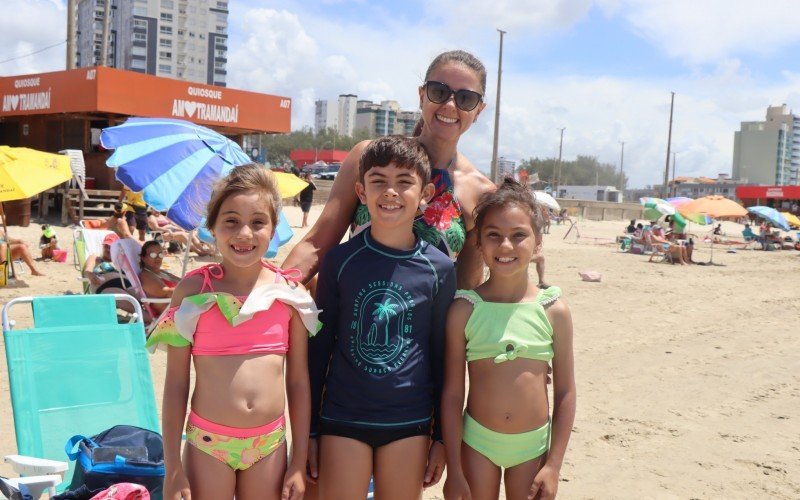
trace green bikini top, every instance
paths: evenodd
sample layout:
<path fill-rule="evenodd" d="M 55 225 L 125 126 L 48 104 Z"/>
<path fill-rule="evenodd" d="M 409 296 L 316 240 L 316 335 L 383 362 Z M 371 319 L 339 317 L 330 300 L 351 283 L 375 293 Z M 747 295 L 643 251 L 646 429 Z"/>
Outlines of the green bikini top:
<path fill-rule="evenodd" d="M 545 290 L 540 291 L 535 301 L 515 303 L 485 302 L 474 290 L 458 290 L 454 298 L 462 298 L 473 304 L 473 311 L 465 327 L 465 336 L 467 341 L 466 352 L 467 362 L 491 357 L 497 363 L 513 360 L 518 357 L 549 362 L 553 357 L 553 330 L 544 309 L 562 296 L 560 288 L 551 286 Z"/>

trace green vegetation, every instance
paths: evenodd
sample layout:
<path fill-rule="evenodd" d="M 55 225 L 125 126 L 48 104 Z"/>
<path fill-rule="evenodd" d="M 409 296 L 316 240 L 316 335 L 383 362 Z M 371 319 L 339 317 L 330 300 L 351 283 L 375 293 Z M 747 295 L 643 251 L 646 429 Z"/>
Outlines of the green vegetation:
<path fill-rule="evenodd" d="M 620 187 L 620 174 L 618 165 L 599 162 L 596 157 L 579 155 L 575 161 L 561 161 L 561 178 L 559 185 L 608 185 Z M 541 159 L 537 158 L 532 158 L 521 161 L 519 168 L 527 170 L 529 174 L 538 173 L 540 180 L 549 184 L 554 182 L 554 174 L 557 170 L 558 160 L 554 158 Z M 626 175 L 624 180 L 626 185 L 628 180 Z"/>
<path fill-rule="evenodd" d="M 260 135 L 260 148 L 263 152 L 266 147 L 266 160 L 275 167 L 289 162 L 290 151 L 297 149 L 317 150 L 321 151 L 333 149 L 348 151 L 356 144 L 361 141 L 369 138 L 367 131 L 357 130 L 353 137 L 340 135 L 335 129 L 329 128 L 316 135 L 311 128 L 307 128 L 287 134 Z"/>

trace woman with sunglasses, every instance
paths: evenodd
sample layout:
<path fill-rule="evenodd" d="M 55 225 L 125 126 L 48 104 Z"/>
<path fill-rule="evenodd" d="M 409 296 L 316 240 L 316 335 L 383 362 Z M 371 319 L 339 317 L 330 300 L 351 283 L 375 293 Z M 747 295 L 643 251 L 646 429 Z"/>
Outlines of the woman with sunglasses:
<path fill-rule="evenodd" d="M 422 116 L 414 132 L 429 154 L 433 171 L 432 181 L 436 187 L 435 194 L 415 220 L 415 230 L 420 237 L 433 244 L 456 260 L 459 288 L 472 289 L 483 281 L 483 263 L 475 245 L 474 224 L 472 213 L 481 195 L 495 189 L 495 185 L 463 155 L 458 152 L 458 141 L 477 119 L 485 106 L 486 71 L 481 61 L 468 52 L 457 50 L 442 53 L 433 60 L 427 70 L 423 84 L 418 89 Z M 369 141 L 363 141 L 354 147 L 343 162 L 321 215 L 307 234 L 294 248 L 284 263 L 284 267 L 299 268 L 307 281 L 317 272 L 320 261 L 327 251 L 340 242 L 348 227 L 352 226 L 357 233 L 370 225 L 367 208 L 359 205 L 355 192 L 355 184 L 358 179 L 358 162 Z"/>
<path fill-rule="evenodd" d="M 180 280 L 179 278 L 161 269 L 165 251 L 159 242 L 155 241 L 147 241 L 142 247 L 140 258 L 140 265 L 141 271 L 139 277 L 144 291 L 147 297 L 152 298 L 171 298 L 175 287 Z M 157 314 L 161 314 L 168 304 L 163 304 L 153 303 L 151 306 Z"/>
<path fill-rule="evenodd" d="M 430 157 L 435 193 L 419 211 L 414 223 L 415 233 L 456 260 L 458 288 L 472 289 L 483 281 L 483 260 L 475 245 L 473 211 L 481 195 L 496 188 L 468 159 L 458 152 L 458 141 L 477 119 L 485 106 L 486 71 L 479 59 L 464 51 L 457 50 L 442 53 L 432 61 L 418 90 L 422 117 L 414 132 Z M 358 203 L 355 188 L 359 175 L 359 159 L 370 141 L 365 141 L 355 146 L 343 162 L 322 213 L 307 235 L 296 245 L 284 263 L 284 267 L 299 268 L 307 280 L 316 273 L 321 260 L 327 251 L 340 242 L 349 226 L 355 233 L 366 229 L 370 223 L 367 208 Z M 444 449 L 440 442 L 434 442 L 430 447 L 424 481 L 424 487 L 435 485 L 441 477 L 445 463 Z M 309 447 L 309 483 L 316 483 L 318 453 L 316 440 L 311 440 Z M 313 486 L 306 491 L 306 498 L 317 498 Z"/>

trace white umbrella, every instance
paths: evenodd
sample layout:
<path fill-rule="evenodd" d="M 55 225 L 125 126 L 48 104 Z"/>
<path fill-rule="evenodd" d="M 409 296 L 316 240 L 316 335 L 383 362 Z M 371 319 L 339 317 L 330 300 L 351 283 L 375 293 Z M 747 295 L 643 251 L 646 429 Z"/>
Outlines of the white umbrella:
<path fill-rule="evenodd" d="M 535 199 L 536 203 L 543 205 L 551 209 L 556 210 L 560 210 L 561 208 L 557 201 L 550 194 L 543 191 L 534 191 Z"/>

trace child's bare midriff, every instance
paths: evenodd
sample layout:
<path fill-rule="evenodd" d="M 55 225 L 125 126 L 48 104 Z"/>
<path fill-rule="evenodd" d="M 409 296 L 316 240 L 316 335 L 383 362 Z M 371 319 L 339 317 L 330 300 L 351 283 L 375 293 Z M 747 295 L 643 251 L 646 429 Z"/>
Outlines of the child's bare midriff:
<path fill-rule="evenodd" d="M 233 427 L 250 428 L 261 426 L 273 421 L 284 414 L 285 403 L 283 377 L 284 356 L 279 354 L 249 354 L 245 355 L 215 356 L 193 356 L 196 375 L 196 382 L 191 404 L 192 410 L 206 419 L 216 423 Z"/>
<path fill-rule="evenodd" d="M 547 364 L 542 361 L 520 358 L 496 364 L 492 358 L 470 361 L 468 365 L 469 377 L 469 395 L 467 403 L 467 410 L 471 417 L 487 428 L 506 434 L 522 433 L 536 429 L 548 422 L 549 410 L 546 381 L 547 375 Z"/>

